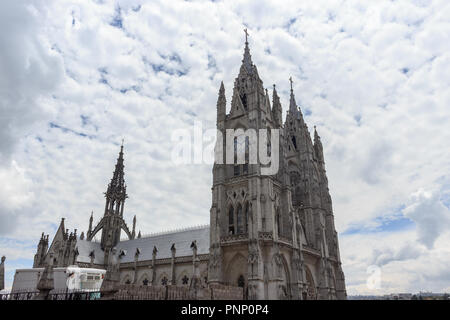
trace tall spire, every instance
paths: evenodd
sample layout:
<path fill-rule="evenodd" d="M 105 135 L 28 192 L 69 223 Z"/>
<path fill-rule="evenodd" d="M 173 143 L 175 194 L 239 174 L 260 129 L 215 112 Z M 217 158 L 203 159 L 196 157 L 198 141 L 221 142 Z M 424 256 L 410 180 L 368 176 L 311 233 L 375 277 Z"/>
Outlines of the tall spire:
<path fill-rule="evenodd" d="M 295 118 L 300 120 L 302 117 L 301 111 L 300 110 L 297 106 L 293 90 L 293 82 L 292 77 L 289 78 L 291 90 L 290 93 L 290 102 L 289 111 Z"/>
<path fill-rule="evenodd" d="M 277 126 L 280 127 L 282 126 L 282 109 L 279 97 L 277 93 L 275 84 L 273 84 L 273 96 L 272 94 L 273 100 L 272 105 L 273 105 L 272 109 L 273 119 Z"/>
<path fill-rule="evenodd" d="M 126 193 L 126 187 L 124 179 L 124 168 L 123 145 L 123 139 L 120 151 L 119 156 L 116 163 L 115 168 L 112 179 L 108 186 L 105 196 L 107 199 L 105 210 L 105 214 L 109 213 L 112 214 L 116 213 L 122 215 L 123 213 L 123 204 L 126 198 L 128 197 Z"/>
<path fill-rule="evenodd" d="M 242 62 L 243 63 L 242 66 L 244 67 L 248 74 L 252 74 L 253 72 L 253 64 L 251 58 L 251 56 L 248 44 L 248 32 L 246 27 L 244 30 L 246 38 L 245 44 L 244 55 Z"/>
<path fill-rule="evenodd" d="M 316 126 L 314 126 L 314 149 L 316 156 L 320 163 L 324 163 L 323 148 L 321 141 L 316 129 Z"/>
<path fill-rule="evenodd" d="M 226 110 L 226 103 L 225 90 L 224 85 L 222 80 L 220 87 L 217 103 L 217 121 L 218 123 L 221 121 L 225 120 Z"/>

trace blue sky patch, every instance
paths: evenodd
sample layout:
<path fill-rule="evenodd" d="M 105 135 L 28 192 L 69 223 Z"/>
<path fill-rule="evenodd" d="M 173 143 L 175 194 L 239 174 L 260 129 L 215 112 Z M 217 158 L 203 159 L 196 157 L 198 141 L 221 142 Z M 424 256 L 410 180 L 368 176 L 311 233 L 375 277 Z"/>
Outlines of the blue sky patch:
<path fill-rule="evenodd" d="M 376 226 L 372 227 L 359 226 L 355 226 L 351 227 L 341 234 L 343 235 L 362 234 L 384 232 L 394 232 L 403 231 L 415 228 L 415 222 L 401 214 L 393 216 L 385 217 L 379 217 L 373 220 Z"/>

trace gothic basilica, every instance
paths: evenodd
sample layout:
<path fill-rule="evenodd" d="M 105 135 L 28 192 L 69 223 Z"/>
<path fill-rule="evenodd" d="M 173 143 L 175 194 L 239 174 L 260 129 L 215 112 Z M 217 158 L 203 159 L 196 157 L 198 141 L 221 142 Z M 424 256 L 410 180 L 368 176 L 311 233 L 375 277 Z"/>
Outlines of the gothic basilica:
<path fill-rule="evenodd" d="M 279 129 L 279 160 L 278 172 L 273 175 L 261 174 L 261 164 L 225 164 L 217 159 L 213 167 L 212 201 L 209 226 L 190 228 L 142 237 L 140 231 L 136 236 L 136 216 L 130 228 L 123 218 L 127 193 L 124 177 L 124 154 L 122 145 L 112 178 L 105 193 L 106 202 L 103 216 L 95 225 L 91 214 L 87 232 L 78 235 L 76 229 L 70 233 L 65 227 L 63 218 L 50 246 L 48 235 L 42 234 L 34 259 L 34 268 L 46 266 L 48 257 L 53 256 L 53 266 L 60 267 L 71 265 L 107 269 L 113 255 L 119 263 L 120 284 L 132 284 L 140 286 L 190 285 L 194 276 L 205 287 L 215 284 L 243 287 L 247 299 L 346 299 L 345 279 L 341 265 L 338 241 L 325 167 L 322 143 L 315 128 L 313 140 L 300 110 L 296 103 L 291 81 L 290 103 L 284 123 L 282 117 L 282 107 L 274 84 L 271 101 L 251 57 L 248 43 L 246 39 L 243 60 L 234 85 L 230 111 L 228 115 L 224 85 L 221 83 L 217 104 L 217 129 L 223 132 L 227 129 Z M 99 242 L 94 239 L 97 234 L 101 237 Z M 127 240 L 120 239 L 124 232 Z"/>

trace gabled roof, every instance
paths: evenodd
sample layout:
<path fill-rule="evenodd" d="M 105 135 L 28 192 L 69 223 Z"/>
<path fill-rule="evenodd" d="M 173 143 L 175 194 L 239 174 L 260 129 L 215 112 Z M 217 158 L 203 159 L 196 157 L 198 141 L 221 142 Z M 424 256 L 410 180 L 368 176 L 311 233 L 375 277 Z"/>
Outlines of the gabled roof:
<path fill-rule="evenodd" d="M 133 262 L 137 247 L 140 250 L 139 261 L 152 260 L 153 247 L 156 246 L 158 251 L 156 259 L 160 259 L 171 258 L 171 246 L 175 243 L 176 257 L 192 256 L 192 250 L 190 246 L 195 239 L 197 243 L 197 254 L 209 254 L 209 235 L 210 229 L 208 225 L 199 227 L 187 228 L 183 230 L 156 234 L 130 240 L 120 241 L 116 247 L 118 255 L 123 250 L 126 254 L 121 259 L 121 263 Z M 100 243 L 84 240 L 77 240 L 77 246 L 79 253 L 77 261 L 84 263 L 90 263 L 90 252 L 93 251 L 95 255 L 94 264 L 104 264 L 104 252 L 101 248 Z"/>
<path fill-rule="evenodd" d="M 122 263 L 133 262 L 136 250 L 136 247 L 140 249 L 139 261 L 152 260 L 153 247 L 156 246 L 158 251 L 156 259 L 172 258 L 170 247 L 175 243 L 176 257 L 192 256 L 192 250 L 190 246 L 195 239 L 197 243 L 197 254 L 209 254 L 209 234 L 210 230 L 209 226 L 202 226 L 200 227 L 190 228 L 180 231 L 162 233 L 136 239 L 123 241 L 119 242 L 116 247 L 118 253 L 122 250 L 126 251 L 126 255 L 121 260 Z"/>

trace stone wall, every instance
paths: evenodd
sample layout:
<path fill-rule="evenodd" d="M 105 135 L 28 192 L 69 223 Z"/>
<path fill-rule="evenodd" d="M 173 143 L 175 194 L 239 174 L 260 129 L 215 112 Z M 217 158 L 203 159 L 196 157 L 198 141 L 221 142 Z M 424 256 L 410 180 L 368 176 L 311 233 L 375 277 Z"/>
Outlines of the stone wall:
<path fill-rule="evenodd" d="M 215 284 L 210 286 L 193 290 L 187 287 L 174 285 L 160 286 L 146 286 L 124 285 L 119 285 L 118 291 L 114 296 L 114 300 L 243 300 L 243 289 L 239 287 L 220 285 Z"/>

